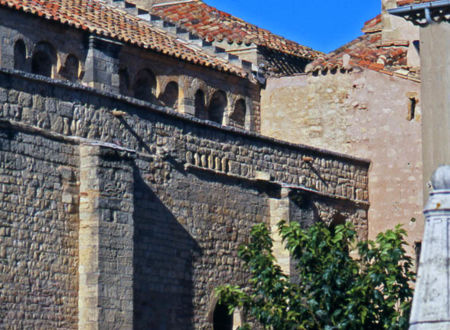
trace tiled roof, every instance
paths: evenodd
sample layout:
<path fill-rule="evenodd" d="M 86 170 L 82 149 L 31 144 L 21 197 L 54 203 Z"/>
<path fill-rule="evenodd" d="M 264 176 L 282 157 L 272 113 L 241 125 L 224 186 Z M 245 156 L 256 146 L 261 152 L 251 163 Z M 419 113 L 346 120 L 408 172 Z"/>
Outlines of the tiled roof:
<path fill-rule="evenodd" d="M 162 31 L 158 30 L 140 19 L 95 0 L 0 0 L 0 5 L 39 16 L 48 20 L 56 21 L 79 29 L 134 45 L 186 61 L 243 77 L 247 76 L 246 72 L 240 68 L 234 66 L 222 59 L 214 57 L 200 50 L 191 47 Z"/>
<path fill-rule="evenodd" d="M 397 3 L 398 6 L 410 5 L 424 3 L 428 2 L 432 2 L 435 0 L 398 0 Z"/>
<path fill-rule="evenodd" d="M 324 56 L 317 59 L 308 65 L 307 72 L 312 73 L 326 70 L 349 70 L 356 67 L 361 67 L 381 72 L 389 75 L 393 75 L 414 80 L 419 80 L 419 73 L 417 68 L 412 69 L 407 67 L 407 53 L 409 45 L 409 41 L 392 41 L 388 43 L 382 43 L 381 29 L 382 30 L 381 14 L 373 19 L 366 22 L 363 29 L 364 35 L 356 39 L 334 51 Z"/>
<path fill-rule="evenodd" d="M 208 41 L 221 41 L 225 40 L 230 43 L 245 44 L 254 44 L 258 46 L 264 47 L 291 55 L 308 59 L 313 59 L 322 54 L 310 48 L 306 47 L 265 30 L 206 4 L 200 0 L 153 6 L 152 13 L 178 26 L 182 27 Z"/>

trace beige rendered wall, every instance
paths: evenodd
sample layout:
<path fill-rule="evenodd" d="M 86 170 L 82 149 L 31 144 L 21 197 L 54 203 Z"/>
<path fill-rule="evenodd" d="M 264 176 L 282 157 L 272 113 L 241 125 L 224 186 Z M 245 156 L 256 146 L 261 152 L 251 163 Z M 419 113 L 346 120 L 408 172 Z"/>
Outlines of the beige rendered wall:
<path fill-rule="evenodd" d="M 439 24 L 432 24 L 421 30 L 422 88 L 424 114 L 423 119 L 423 138 L 424 182 L 425 184 L 424 191 L 428 190 L 426 185 L 430 178 L 432 173 L 439 165 L 450 164 L 450 52 L 450 23 L 443 23 Z"/>
<path fill-rule="evenodd" d="M 401 223 L 408 232 L 409 250 L 413 254 L 413 243 L 421 240 L 423 228 L 422 205 L 421 117 L 420 100 L 415 110 L 415 118 L 411 120 L 407 119 L 411 95 L 419 94 L 420 84 L 372 71 L 366 71 L 343 74 L 340 73 L 316 76 L 304 75 L 269 79 L 266 88 L 262 93 L 261 130 L 262 134 L 296 143 L 300 143 L 369 159 L 372 161 L 369 176 L 369 195 L 371 205 L 369 211 L 369 238 L 374 239 L 378 233 Z"/>

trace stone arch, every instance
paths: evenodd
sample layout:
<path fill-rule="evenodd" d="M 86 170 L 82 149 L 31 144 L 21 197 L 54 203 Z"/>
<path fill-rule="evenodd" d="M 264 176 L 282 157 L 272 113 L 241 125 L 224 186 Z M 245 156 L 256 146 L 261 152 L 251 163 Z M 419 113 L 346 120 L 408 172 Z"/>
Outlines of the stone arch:
<path fill-rule="evenodd" d="M 208 114 L 209 120 L 213 121 L 220 124 L 223 124 L 223 120 L 225 112 L 228 102 L 226 93 L 220 90 L 217 90 L 212 96 L 208 109 Z"/>
<path fill-rule="evenodd" d="M 164 92 L 160 97 L 159 99 L 165 106 L 176 109 L 178 108 L 179 90 L 178 84 L 176 82 L 172 81 L 166 85 Z"/>
<path fill-rule="evenodd" d="M 217 296 L 212 292 L 211 296 L 208 315 L 207 314 L 207 319 L 210 325 L 213 330 L 235 330 L 242 326 L 244 322 L 243 311 L 235 307 L 234 313 L 230 315 L 228 311 L 228 306 L 220 302 Z"/>
<path fill-rule="evenodd" d="M 244 99 L 240 98 L 235 102 L 232 113 L 230 115 L 230 122 L 232 125 L 244 128 L 245 124 L 247 109 L 246 103 Z"/>
<path fill-rule="evenodd" d="M 208 87 L 204 81 L 199 79 L 200 78 L 195 78 L 191 81 L 186 81 L 185 85 L 186 87 L 186 95 L 189 97 L 193 97 L 196 92 L 200 89 L 205 93 L 206 96 L 208 88 Z"/>
<path fill-rule="evenodd" d="M 74 55 L 73 54 L 69 54 L 66 58 L 64 64 L 64 65 L 61 70 L 61 76 L 65 78 L 70 81 L 76 81 L 79 79 L 80 65 L 79 59 Z"/>
<path fill-rule="evenodd" d="M 25 71 L 26 67 L 26 47 L 24 41 L 21 39 L 17 39 L 14 45 L 14 69 L 21 70 Z"/>
<path fill-rule="evenodd" d="M 200 119 L 208 119 L 208 113 L 206 107 L 206 98 L 205 94 L 202 89 L 198 89 L 195 94 L 194 96 L 195 116 L 196 117 Z"/>
<path fill-rule="evenodd" d="M 233 316 L 229 314 L 228 310 L 228 306 L 225 304 L 218 302 L 215 307 L 214 309 L 213 316 L 213 330 L 232 330 L 233 328 Z"/>
<path fill-rule="evenodd" d="M 151 102 L 155 101 L 156 81 L 155 75 L 148 69 L 142 69 L 137 73 L 135 81 L 133 85 L 133 93 L 134 97 L 142 100 Z"/>
<path fill-rule="evenodd" d="M 51 44 L 47 42 L 39 42 L 36 46 L 33 53 L 31 67 L 31 73 L 37 74 L 49 77 L 53 77 L 54 68 L 57 62 L 57 56 L 55 48 Z"/>

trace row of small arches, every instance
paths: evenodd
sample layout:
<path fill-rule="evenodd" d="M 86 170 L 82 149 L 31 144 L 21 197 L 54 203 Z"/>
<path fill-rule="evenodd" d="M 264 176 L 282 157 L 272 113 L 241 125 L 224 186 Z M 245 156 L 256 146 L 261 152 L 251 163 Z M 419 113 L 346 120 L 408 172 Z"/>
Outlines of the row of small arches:
<path fill-rule="evenodd" d="M 34 49 L 31 58 L 31 63 L 28 63 L 27 58 L 27 53 L 25 44 L 22 39 L 18 39 L 14 45 L 14 69 L 25 71 L 29 71 L 32 73 L 48 77 L 53 77 L 53 69 L 55 68 L 57 61 L 57 56 L 55 48 L 49 42 L 39 42 Z M 69 54 L 66 58 L 64 64 L 59 73 L 61 76 L 71 81 L 75 81 L 79 79 L 80 70 L 79 61 L 75 55 Z"/>
<path fill-rule="evenodd" d="M 156 94 L 156 77 L 151 70 L 147 69 L 140 70 L 132 83 L 127 70 L 124 68 L 119 69 L 119 89 L 121 94 L 131 96 L 146 101 L 159 104 L 176 109 L 179 107 L 179 87 L 177 83 L 172 81 L 167 84 L 163 93 L 157 99 Z M 27 60 L 27 53 L 25 44 L 22 39 L 18 39 L 14 45 L 14 69 L 25 71 L 48 77 L 54 77 L 54 71 L 57 61 L 57 54 L 55 48 L 49 43 L 44 41 L 36 44 L 31 57 L 31 65 Z M 208 103 L 205 93 L 202 89 L 198 89 L 195 94 L 194 98 L 195 116 L 198 118 L 212 121 L 223 125 L 224 114 L 228 106 L 227 96 L 225 92 L 221 90 L 215 91 Z M 69 54 L 65 59 L 64 63 L 58 73 L 62 77 L 70 81 L 77 81 L 81 78 L 80 61 L 75 55 Z M 241 98 L 236 101 L 232 110 L 229 116 L 229 120 L 232 125 L 240 127 L 245 127 L 246 110 L 246 104 L 245 100 Z"/>
<path fill-rule="evenodd" d="M 133 84 L 130 83 L 129 73 L 123 68 L 119 70 L 120 92 L 125 95 L 129 95 L 142 100 L 156 103 L 160 103 L 171 108 L 177 109 L 179 105 L 179 87 L 177 83 L 173 81 L 169 82 L 166 86 L 163 93 L 157 98 L 156 96 L 156 77 L 150 69 L 143 69 L 137 73 L 136 77 Z M 205 92 L 199 88 L 194 95 L 194 99 L 195 117 L 202 119 L 209 120 L 221 124 L 223 123 L 224 114 L 228 106 L 227 94 L 221 90 L 215 91 L 208 103 Z M 236 101 L 229 117 L 231 123 L 236 126 L 244 127 L 246 115 L 246 104 L 245 100 L 241 98 Z"/>

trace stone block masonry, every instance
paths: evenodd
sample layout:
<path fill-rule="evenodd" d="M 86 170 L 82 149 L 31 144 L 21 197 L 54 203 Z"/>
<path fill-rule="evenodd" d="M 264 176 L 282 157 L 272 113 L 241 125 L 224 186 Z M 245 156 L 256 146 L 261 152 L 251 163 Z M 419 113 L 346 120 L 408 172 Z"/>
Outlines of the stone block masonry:
<path fill-rule="evenodd" d="M 78 270 L 80 286 L 78 300 L 80 329 L 95 329 L 102 327 L 109 329 L 125 329 L 132 328 L 133 320 L 133 237 L 134 233 L 133 212 L 133 168 L 131 160 L 134 155 L 126 152 L 98 145 L 82 144 L 80 148 L 80 208 L 79 247 L 79 265 Z"/>
<path fill-rule="evenodd" d="M 7 70 L 0 70 L 0 124 L 2 128 L 0 139 L 0 189 L 2 206 L 0 220 L 2 282 L 0 311 L 2 326 L 98 329 L 98 328 L 209 329 L 213 288 L 225 283 L 245 285 L 248 274 L 237 256 L 238 246 L 248 240 L 251 227 L 258 222 L 273 224 L 278 216 L 287 216 L 289 221 L 304 221 L 303 216 L 311 214 L 315 220 L 332 221 L 338 214 L 357 224 L 361 236 L 367 236 L 367 174 L 369 162 L 303 146 L 285 143 L 233 128 L 227 128 L 160 108 L 149 103 L 80 86 Z M 287 212 L 277 212 L 276 205 L 288 206 Z"/>
<path fill-rule="evenodd" d="M 79 175 L 78 151 L 76 146 L 33 134 L 28 134 L 2 126 L 0 130 L 0 329 L 50 328 L 76 328 L 78 311 L 77 305 L 78 289 L 77 267 L 78 263 L 78 187 L 76 183 Z"/>

